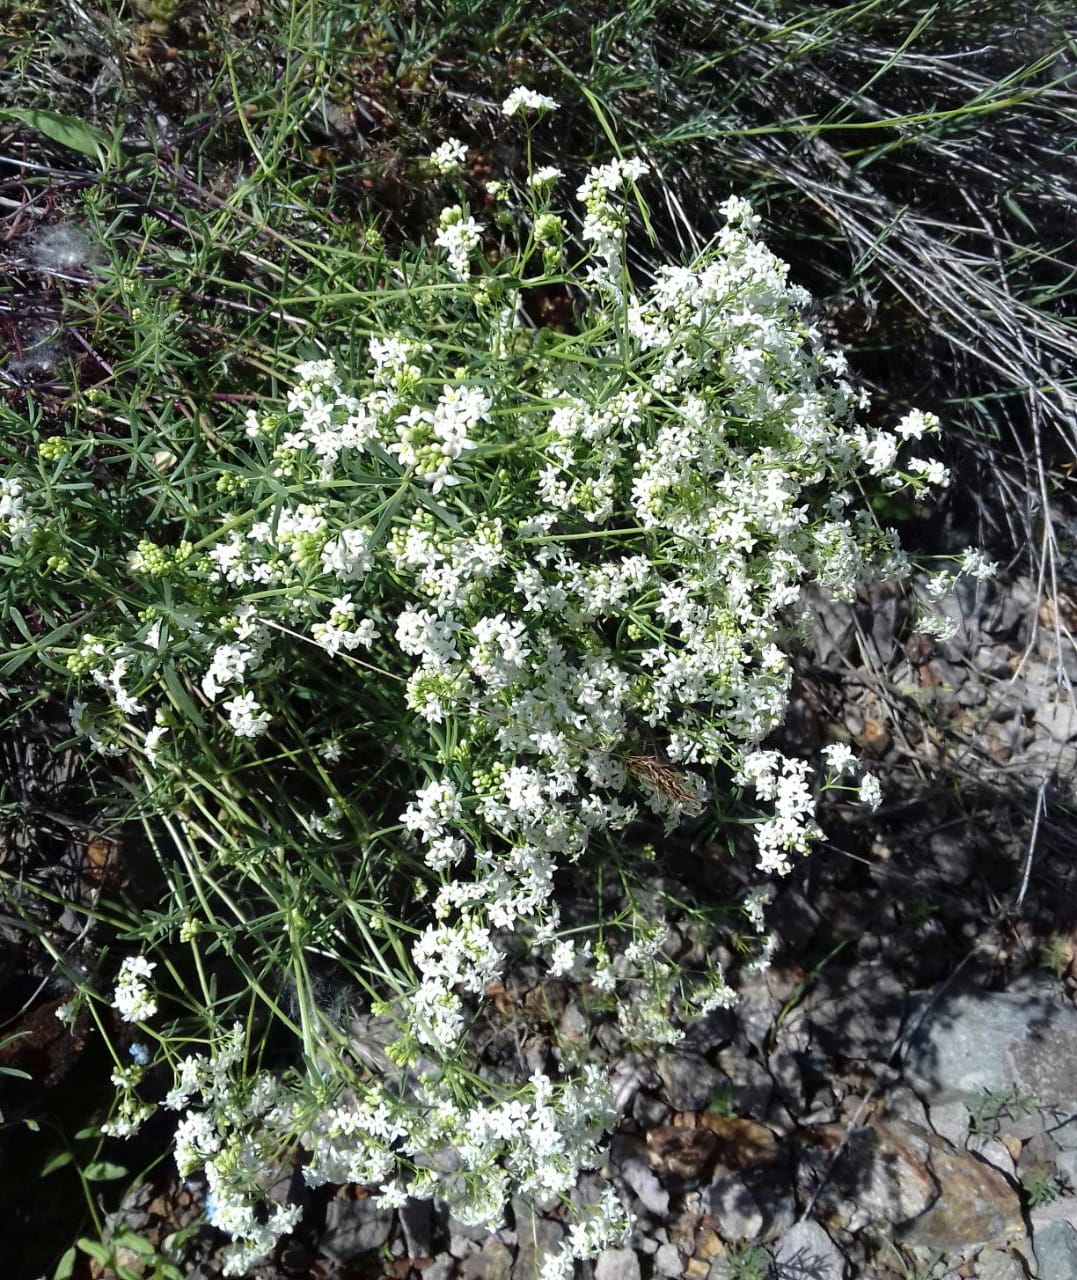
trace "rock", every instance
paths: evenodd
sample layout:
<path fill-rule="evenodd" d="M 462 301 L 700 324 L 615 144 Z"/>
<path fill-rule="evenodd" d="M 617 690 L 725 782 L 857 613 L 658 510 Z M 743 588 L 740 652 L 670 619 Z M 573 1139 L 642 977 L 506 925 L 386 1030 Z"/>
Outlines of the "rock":
<path fill-rule="evenodd" d="M 1063 743 L 1077 737 L 1077 707 L 1071 699 L 1065 699 L 1060 701 L 1042 701 L 1036 706 L 1034 717 L 1038 725 L 1042 727 L 1055 742 Z"/>
<path fill-rule="evenodd" d="M 738 1115 L 748 1116 L 758 1120 L 765 1119 L 774 1090 L 772 1077 L 763 1064 L 753 1058 L 748 1058 L 742 1053 L 730 1049 L 721 1051 L 718 1056 L 718 1066 L 730 1080 L 734 1095 L 731 1100 L 733 1108 Z"/>
<path fill-rule="evenodd" d="M 654 1274 L 658 1276 L 673 1277 L 680 1277 L 684 1271 L 684 1261 L 678 1249 L 673 1244 L 664 1244 L 658 1248 L 654 1256 Z"/>
<path fill-rule="evenodd" d="M 705 1201 L 707 1212 L 717 1223 L 719 1233 L 724 1241 L 734 1243 L 758 1240 L 764 1232 L 765 1220 L 762 1212 L 745 1180 L 739 1174 L 729 1174 L 718 1179 L 708 1190 Z"/>
<path fill-rule="evenodd" d="M 774 1239 L 789 1230 L 795 1220 L 795 1201 L 792 1190 L 781 1170 L 774 1166 L 759 1166 L 736 1173 L 728 1173 L 716 1179 L 704 1194 L 703 1208 L 715 1220 L 720 1237 L 729 1242 L 739 1242 Z"/>
<path fill-rule="evenodd" d="M 628 1135 L 616 1135 L 611 1142 L 609 1160 L 611 1169 L 635 1194 L 645 1209 L 656 1218 L 665 1218 L 669 1209 L 669 1193 L 662 1185 L 652 1168 L 652 1159 L 645 1144 L 635 1137 Z"/>
<path fill-rule="evenodd" d="M 406 1247 L 407 1256 L 412 1259 L 426 1259 L 432 1257 L 432 1240 L 433 1210 L 431 1201 L 409 1198 L 399 1211 L 399 1218 Z"/>
<path fill-rule="evenodd" d="M 430 1266 L 422 1271 L 423 1280 L 450 1280 L 455 1270 L 456 1262 L 453 1256 L 444 1251 L 436 1256 Z"/>
<path fill-rule="evenodd" d="M 652 1090 L 657 1088 L 660 1082 L 650 1063 L 637 1054 L 623 1054 L 616 1061 L 610 1082 L 614 1107 L 619 1112 L 628 1111 L 638 1093 L 644 1090 Z"/>
<path fill-rule="evenodd" d="M 631 1249 L 605 1249 L 599 1254 L 594 1267 L 595 1280 L 640 1280 L 641 1273 L 638 1255 Z"/>
<path fill-rule="evenodd" d="M 984 1090 L 1001 1093 L 1016 1087 L 1046 1108 L 1068 1107 L 1077 1096 L 1077 1012 L 1073 1005 L 1045 994 L 986 993 L 982 991 L 944 992 L 938 1000 L 921 999 L 910 1014 L 905 1069 L 907 1078 L 926 1097 L 929 1107 L 938 1102 L 982 1100 Z"/>
<path fill-rule="evenodd" d="M 480 1252 L 474 1253 L 464 1259 L 460 1267 L 460 1274 L 463 1280 L 510 1280 L 513 1263 L 512 1253 L 506 1245 L 497 1240 L 487 1240 Z"/>
<path fill-rule="evenodd" d="M 1062 1151 L 1077 1151 L 1077 1115 L 1069 1114 L 1064 1117 L 1060 1117 L 1058 1123 L 1048 1128 L 1049 1135 L 1056 1146 Z"/>
<path fill-rule="evenodd" d="M 565 1235 L 565 1227 L 561 1222 L 541 1216 L 535 1212 L 534 1207 L 520 1197 L 515 1197 L 512 1203 L 518 1246 L 516 1258 L 512 1271 L 512 1280 L 538 1280 L 543 1261 L 559 1252 Z"/>
<path fill-rule="evenodd" d="M 974 662 L 977 668 L 984 674 L 996 679 L 1009 679 L 1014 673 L 1011 664 L 1011 650 L 1004 644 L 982 645 L 977 651 L 974 657 Z"/>
<path fill-rule="evenodd" d="M 905 1004 L 906 990 L 886 963 L 862 963 L 849 968 L 825 967 L 805 998 L 804 1007 L 814 1040 L 827 1056 L 858 1060 L 886 1060 L 898 1035 Z"/>
<path fill-rule="evenodd" d="M 1054 1159 L 1055 1166 L 1060 1176 L 1071 1190 L 1077 1191 L 1077 1150 L 1064 1150 L 1057 1153 Z"/>
<path fill-rule="evenodd" d="M 811 646 L 816 661 L 824 665 L 852 657 L 855 641 L 854 611 L 851 604 L 831 600 L 821 590 L 810 586 L 805 592 L 812 628 Z"/>
<path fill-rule="evenodd" d="M 771 1030 L 784 1002 L 782 994 L 775 986 L 773 968 L 748 974 L 739 985 L 739 999 L 735 1008 L 740 1029 L 749 1044 L 756 1049 L 762 1049 L 769 1038 Z"/>
<path fill-rule="evenodd" d="M 1077 1230 L 1068 1221 L 1056 1220 L 1035 1231 L 1033 1242 L 1040 1280 L 1077 1280 Z"/>
<path fill-rule="evenodd" d="M 722 1086 L 729 1086 L 728 1077 L 713 1067 L 702 1057 L 695 1054 L 673 1053 L 661 1056 L 658 1060 L 657 1067 L 667 1101 L 674 1111 L 694 1111 L 703 1110 Z"/>
<path fill-rule="evenodd" d="M 965 1145 L 966 1149 L 997 1169 L 1013 1181 L 1017 1179 L 1017 1169 L 1013 1154 L 1004 1142 L 991 1134 L 982 1132 L 977 1134 L 970 1134 Z"/>
<path fill-rule="evenodd" d="M 841 1125 L 820 1125 L 810 1134 L 815 1144 L 803 1150 L 797 1175 L 806 1196 L 818 1192 L 816 1205 L 844 1230 L 855 1232 L 868 1225 L 896 1226 L 912 1220 L 927 1210 L 937 1197 L 937 1188 L 925 1164 L 930 1149 L 926 1137 L 920 1138 L 917 1130 L 898 1122 L 883 1126 L 851 1128 Z"/>
<path fill-rule="evenodd" d="M 943 830 L 937 831 L 930 836 L 928 844 L 933 865 L 946 879 L 950 884 L 957 885 L 963 883 L 975 869 L 978 858 L 972 831 L 963 827 L 956 832 Z"/>
<path fill-rule="evenodd" d="M 930 1170 L 939 1188 L 938 1197 L 928 1211 L 913 1222 L 902 1234 L 909 1244 L 933 1251 L 959 1251 L 978 1243 L 999 1243 L 1024 1232 L 1024 1219 L 1019 1196 L 1007 1179 L 994 1167 L 964 1152 L 955 1151 L 936 1140 L 930 1158 Z"/>
<path fill-rule="evenodd" d="M 321 1251 L 332 1260 L 342 1263 L 350 1262 L 360 1255 L 380 1249 L 388 1239 L 395 1216 L 393 1210 L 383 1208 L 377 1196 L 360 1200 L 332 1199 L 327 1203 L 325 1223 L 320 1242 Z"/>
<path fill-rule="evenodd" d="M 777 1246 L 774 1256 L 775 1280 L 842 1280 L 845 1273 L 844 1260 L 838 1248 L 819 1224 L 810 1220 L 797 1223 L 784 1234 Z"/>
<path fill-rule="evenodd" d="M 641 1092 L 635 1096 L 631 1109 L 631 1115 L 641 1130 L 645 1131 L 665 1124 L 669 1121 L 671 1114 L 670 1108 L 658 1098 Z"/>
<path fill-rule="evenodd" d="M 1027 1274 L 1022 1265 L 1012 1253 L 1000 1249 L 991 1248 L 981 1251 L 976 1260 L 976 1280 L 1023 1280 Z"/>
<path fill-rule="evenodd" d="M 998 1170 L 910 1123 L 881 1121 L 869 1126 L 848 1130 L 843 1126 L 823 1126 L 814 1132 L 818 1145 L 802 1154 L 800 1177 L 809 1192 L 827 1175 L 816 1201 L 820 1209 L 851 1233 L 869 1225 L 893 1229 L 895 1235 L 915 1247 L 944 1250 L 1003 1240 L 1015 1231 L 1024 1230 L 1020 1202 L 1015 1191 Z M 835 1159 L 834 1154 L 844 1139 L 844 1145 Z"/>
<path fill-rule="evenodd" d="M 973 708 L 983 705 L 987 700 L 987 692 L 983 684 L 979 679 L 971 678 L 957 692 L 956 701 L 962 708 Z"/>
<path fill-rule="evenodd" d="M 931 1129 L 958 1149 L 964 1147 L 970 1134 L 970 1114 L 966 1103 L 959 1100 L 945 1103 L 933 1103 L 929 1110 Z"/>

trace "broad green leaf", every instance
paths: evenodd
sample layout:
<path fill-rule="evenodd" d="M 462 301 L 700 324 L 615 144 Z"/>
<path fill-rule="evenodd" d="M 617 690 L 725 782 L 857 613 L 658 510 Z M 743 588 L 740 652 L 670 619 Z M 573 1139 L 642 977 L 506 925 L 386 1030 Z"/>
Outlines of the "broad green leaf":
<path fill-rule="evenodd" d="M 109 140 L 102 131 L 87 123 L 49 110 L 8 108 L 0 110 L 0 121 L 7 120 L 19 121 L 38 131 L 52 141 L 93 158 L 98 158 L 107 152 Z"/>
<path fill-rule="evenodd" d="M 45 1163 L 39 1176 L 43 1178 L 73 1162 L 73 1156 L 71 1152 L 67 1151 L 57 1153 Z"/>
<path fill-rule="evenodd" d="M 52 1280 L 69 1280 L 73 1275 L 77 1256 L 75 1247 L 73 1246 L 67 1249 L 61 1257 L 54 1271 Z"/>
<path fill-rule="evenodd" d="M 104 1267 L 110 1266 L 111 1261 L 111 1253 L 105 1246 L 98 1241 L 83 1237 L 78 1239 L 77 1247 Z"/>

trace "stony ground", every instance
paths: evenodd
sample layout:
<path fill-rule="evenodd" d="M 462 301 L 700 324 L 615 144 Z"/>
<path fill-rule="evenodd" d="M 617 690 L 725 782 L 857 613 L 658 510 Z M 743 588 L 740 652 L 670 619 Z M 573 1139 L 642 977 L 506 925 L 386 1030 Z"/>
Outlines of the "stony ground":
<path fill-rule="evenodd" d="M 1077 716 L 1070 682 L 1077 679 L 1077 602 L 1064 588 L 1050 604 L 1030 578 L 1003 575 L 942 604 L 959 628 L 952 642 L 934 645 L 909 631 L 908 605 L 882 587 L 852 607 L 817 602 L 785 736 L 804 749 L 844 736 L 875 761 L 887 798 L 877 814 L 837 804 L 822 814 L 829 840 L 782 885 L 768 916 L 781 942 L 771 969 L 741 983 L 741 1003 L 695 1027 L 674 1053 L 622 1055 L 613 1079 L 624 1112 L 607 1167 L 639 1219 L 632 1241 L 584 1266 L 585 1280 L 765 1280 L 938 1280 L 950 1278 L 1077 1280 L 1077 829 Z M 307 1228 L 260 1275 L 410 1280 L 530 1280 L 567 1231 L 557 1206 L 514 1203 L 508 1225 L 497 1233 L 468 1229 L 421 1203 L 390 1213 L 355 1187 L 306 1192 L 286 1176 L 277 1194 L 307 1197 Z M 200 1188 L 179 1186 L 164 1168 L 129 1194 L 113 1222 L 175 1245 L 192 1280 L 216 1277 L 219 1237 L 199 1229 Z M 582 1011 L 556 983 L 541 994 L 559 1036 L 579 1035 Z"/>

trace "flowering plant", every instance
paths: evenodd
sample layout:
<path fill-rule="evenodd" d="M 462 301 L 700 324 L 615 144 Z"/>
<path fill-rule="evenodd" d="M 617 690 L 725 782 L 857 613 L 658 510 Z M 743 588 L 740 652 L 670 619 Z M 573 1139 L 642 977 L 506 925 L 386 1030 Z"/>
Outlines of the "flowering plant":
<path fill-rule="evenodd" d="M 616 1113 L 599 1069 L 536 1070 L 527 1082 L 468 1065 L 469 1034 L 521 948 L 558 977 L 619 997 L 621 1029 L 650 1045 L 675 1041 L 685 1020 L 733 1000 L 717 960 L 696 980 L 670 962 L 663 922 L 637 913 L 624 931 L 565 929 L 556 888 L 565 867 L 630 844 L 657 822 L 669 833 L 733 789 L 750 787 L 769 812 L 755 827 L 760 871 L 782 875 L 814 838 L 812 770 L 760 745 L 783 718 L 792 670 L 781 640 L 805 583 L 848 598 L 869 566 L 901 575 L 905 558 L 859 497 L 863 477 L 921 492 L 939 476 L 927 464 L 898 468 L 900 440 L 934 428 L 924 414 L 885 434 L 856 424 L 866 400 L 805 318 L 808 298 L 755 235 L 759 220 L 741 199 L 727 201 L 725 231 L 694 263 L 662 267 L 642 286 L 627 271 L 624 238 L 646 163 L 620 157 L 589 172 L 578 191 L 585 253 L 573 260 L 551 168 L 524 184 L 501 241 L 460 202 L 442 212 L 432 251 L 377 266 L 378 287 L 360 291 L 370 336 L 354 350 L 318 353 L 295 369 L 285 400 L 128 456 L 105 435 L 46 440 L 0 481 L 0 525 L 9 569 L 5 606 L 39 617 L 43 634 L 12 650 L 63 691 L 73 685 L 72 724 L 81 742 L 123 760 L 171 895 L 134 933 L 159 958 L 129 957 L 120 971 L 115 1006 L 156 1045 L 153 1062 L 120 1069 L 113 1133 L 132 1133 L 152 1107 L 143 1099 L 158 1065 L 173 1078 L 160 1104 L 181 1114 L 175 1145 L 181 1171 L 206 1168 L 216 1224 L 233 1234 L 235 1275 L 296 1224 L 294 1207 L 255 1212 L 290 1144 L 310 1181 L 364 1182 L 388 1197 L 439 1195 L 466 1222 L 496 1221 L 511 1193 L 569 1197 Z M 611 1194 L 582 1212 L 565 1251 L 547 1263 L 552 1276 L 626 1230 L 624 1211 Z M 541 289 L 565 290 L 577 302 L 568 332 L 532 324 L 528 303 Z M 258 1046 L 293 1042 L 288 1070 L 260 1066 Z M 448 175 L 464 156 L 456 141 L 435 152 L 434 168 Z M 517 93 L 505 114 L 557 105 Z M 112 555 L 119 510 L 133 535 Z M 744 906 L 761 933 L 765 893 Z M 855 763 L 834 755 L 828 784 Z"/>

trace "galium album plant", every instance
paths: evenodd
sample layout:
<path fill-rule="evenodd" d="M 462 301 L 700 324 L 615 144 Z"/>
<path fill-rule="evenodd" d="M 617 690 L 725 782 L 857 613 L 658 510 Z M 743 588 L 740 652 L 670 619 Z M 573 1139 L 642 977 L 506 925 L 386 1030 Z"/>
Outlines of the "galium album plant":
<path fill-rule="evenodd" d="M 813 842 L 816 794 L 858 768 L 850 748 L 833 746 L 817 769 L 761 745 L 783 718 L 792 670 L 784 642 L 806 583 L 847 599 L 867 572 L 906 573 L 895 535 L 877 525 L 862 493 L 872 484 L 924 495 L 948 477 L 915 447 L 938 423 L 915 411 L 887 431 L 862 425 L 867 399 L 805 318 L 809 299 L 756 236 L 759 220 L 740 198 L 725 203 L 726 229 L 698 259 L 635 281 L 624 258 L 630 208 L 645 209 L 643 160 L 617 157 L 590 172 L 578 190 L 583 249 L 572 247 L 561 173 L 543 168 L 517 191 L 501 185 L 494 218 L 473 212 L 463 190 L 445 205 L 428 249 L 373 259 L 355 291 L 374 319 L 357 349 L 310 352 L 283 398 L 164 434 L 138 419 L 45 436 L 32 416 L 0 486 L 5 612 L 15 630 L 5 673 L 31 663 L 35 684 L 68 701 L 75 740 L 111 758 L 159 861 L 166 891 L 138 908 L 113 949 L 115 978 L 80 982 L 67 1013 L 111 1003 L 135 1036 L 128 1052 L 114 1036 L 116 1107 L 105 1131 L 129 1136 L 158 1108 L 175 1113 L 178 1167 L 207 1174 L 211 1221 L 234 1237 L 229 1272 L 240 1274 L 297 1223 L 299 1211 L 268 1196 L 288 1161 L 300 1160 L 307 1182 L 361 1182 L 395 1205 L 408 1196 L 441 1198 L 463 1222 L 497 1222 L 510 1195 L 572 1200 L 580 1169 L 596 1167 L 616 1110 L 603 1064 L 568 1052 L 526 1080 L 475 1056 L 474 1030 L 501 1017 L 488 996 L 521 956 L 583 992 L 613 998 L 623 1035 L 646 1046 L 674 1043 L 686 1022 L 734 999 L 719 963 L 685 974 L 667 954 L 665 920 L 637 909 L 588 929 L 562 923 L 557 880 L 567 867 L 615 862 L 658 824 L 670 833 L 747 790 L 762 811 L 753 829 L 760 873 L 782 876 Z M 575 1204 L 566 1248 L 543 1264 L 553 1278 L 627 1231 L 627 1215 L 610 1188 L 597 1204 Z M 529 305 L 541 289 L 568 290 L 577 305 L 568 332 L 531 324 Z M 430 161 L 449 191 L 465 149 L 450 138 Z M 742 904 L 766 963 L 765 887 Z M 552 100 L 516 93 L 505 114 L 552 111 Z M 877 782 L 850 783 L 878 804 Z"/>

